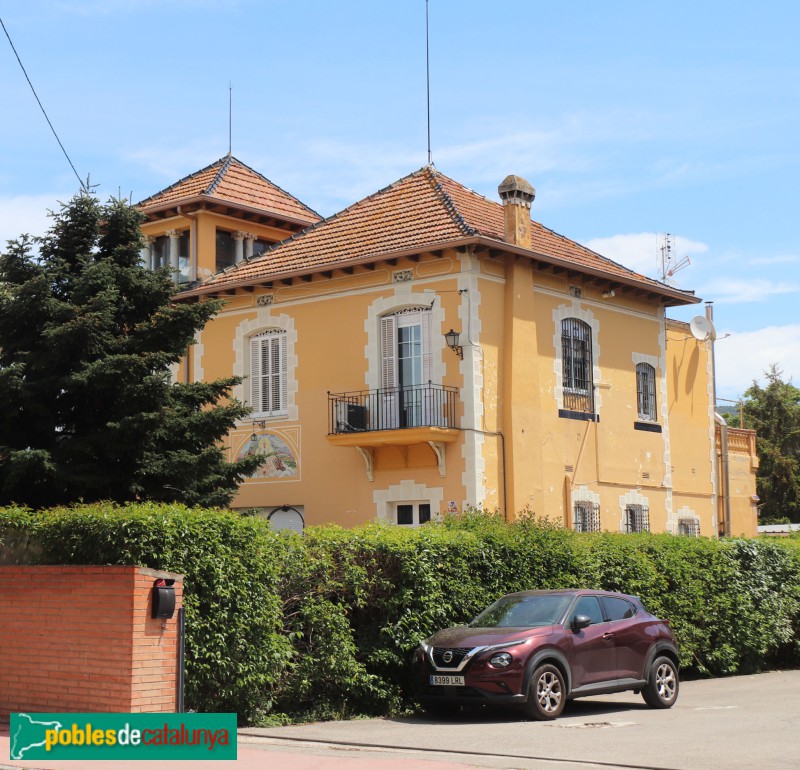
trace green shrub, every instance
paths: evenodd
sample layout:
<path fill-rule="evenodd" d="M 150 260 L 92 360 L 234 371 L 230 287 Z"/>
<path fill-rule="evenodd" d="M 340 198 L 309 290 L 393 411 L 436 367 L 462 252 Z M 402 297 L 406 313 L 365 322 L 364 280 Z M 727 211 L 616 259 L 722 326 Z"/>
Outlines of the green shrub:
<path fill-rule="evenodd" d="M 187 706 L 200 710 L 234 710 L 245 721 L 320 719 L 394 713 L 413 705 L 409 678 L 411 657 L 420 640 L 442 627 L 466 622 L 492 601 L 507 592 L 527 589 L 588 586 L 638 595 L 652 612 L 669 620 L 679 640 L 682 667 L 701 674 L 743 673 L 800 662 L 800 540 L 717 540 L 666 535 L 576 534 L 526 515 L 508 525 L 495 515 L 474 511 L 414 530 L 376 524 L 348 530 L 333 526 L 309 528 L 304 535 L 271 532 L 263 521 L 226 512 L 146 505 L 123 507 L 97 505 L 35 513 L 19 508 L 0 509 L 0 537 L 3 559 L 28 563 L 129 563 L 184 573 L 187 619 Z"/>
<path fill-rule="evenodd" d="M 245 722 L 257 719 L 272 707 L 274 686 L 291 653 L 290 643 L 282 632 L 281 604 L 277 589 L 282 543 L 269 533 L 267 523 L 226 512 L 151 504 L 122 506 L 100 504 L 35 512 L 16 508 L 0 510 L 0 538 L 11 546 L 0 561 L 48 564 L 133 564 L 185 574 L 184 601 L 186 612 L 186 708 L 208 711 L 237 711 Z"/>

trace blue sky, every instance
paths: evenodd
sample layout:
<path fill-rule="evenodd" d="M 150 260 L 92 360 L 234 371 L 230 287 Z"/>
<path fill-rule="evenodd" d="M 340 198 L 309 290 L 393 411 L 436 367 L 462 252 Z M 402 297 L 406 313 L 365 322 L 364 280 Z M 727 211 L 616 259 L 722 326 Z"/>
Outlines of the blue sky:
<path fill-rule="evenodd" d="M 777 0 L 762 4 L 708 0 L 699 3 L 430 0 L 432 146 L 436 168 L 494 200 L 498 183 L 510 172 L 526 177 L 538 191 L 531 215 L 547 226 L 649 275 L 656 275 L 659 234 L 673 233 L 676 256 L 690 256 L 691 265 L 676 275 L 678 285 L 714 302 L 719 396 L 735 398 L 773 362 L 800 381 L 800 234 L 797 223 L 800 134 L 800 4 Z M 151 0 L 6 0 L 0 13 L 53 124 L 83 179 L 89 173 L 102 198 L 119 193 L 141 199 L 226 154 L 228 147 L 228 83 L 233 82 L 233 154 L 326 216 L 426 164 L 424 0 Z M 4 36 L 0 38 L 0 99 L 5 119 L 0 122 L 0 243 L 23 232 L 42 233 L 48 210 L 77 190 L 78 182 L 52 136 Z M 670 312 L 686 321 L 703 306 Z"/>

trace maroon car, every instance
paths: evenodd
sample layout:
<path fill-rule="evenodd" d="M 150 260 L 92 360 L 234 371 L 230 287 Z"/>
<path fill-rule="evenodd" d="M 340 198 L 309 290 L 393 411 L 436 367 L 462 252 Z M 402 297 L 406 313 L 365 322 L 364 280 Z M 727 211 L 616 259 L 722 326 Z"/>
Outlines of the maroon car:
<path fill-rule="evenodd" d="M 467 625 L 441 630 L 422 643 L 415 658 L 420 703 L 426 711 L 438 713 L 463 705 L 495 704 L 523 706 L 527 717 L 544 720 L 559 717 L 567 700 L 585 696 L 631 690 L 642 695 L 646 703 L 653 708 L 670 708 L 676 701 L 679 688 L 678 657 L 675 639 L 667 623 L 650 614 L 637 597 L 595 590 L 566 589 L 562 590 L 517 592 L 500 598 Z"/>

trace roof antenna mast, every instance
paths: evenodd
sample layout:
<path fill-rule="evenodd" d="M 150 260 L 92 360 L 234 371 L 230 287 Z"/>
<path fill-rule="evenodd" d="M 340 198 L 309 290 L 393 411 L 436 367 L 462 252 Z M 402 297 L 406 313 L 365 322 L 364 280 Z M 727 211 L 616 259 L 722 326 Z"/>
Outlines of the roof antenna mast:
<path fill-rule="evenodd" d="M 426 83 L 427 105 L 427 159 L 428 165 L 432 165 L 431 138 L 430 98 L 430 67 L 429 44 L 429 0 L 426 0 Z"/>
<path fill-rule="evenodd" d="M 229 148 L 228 155 L 230 156 L 232 153 L 232 84 L 229 80 Z"/>
<path fill-rule="evenodd" d="M 671 234 L 667 233 L 660 237 L 658 264 L 658 274 L 661 281 L 669 285 L 676 285 L 674 278 L 675 274 L 692 263 L 688 255 L 679 258 L 674 254 L 673 237 Z"/>

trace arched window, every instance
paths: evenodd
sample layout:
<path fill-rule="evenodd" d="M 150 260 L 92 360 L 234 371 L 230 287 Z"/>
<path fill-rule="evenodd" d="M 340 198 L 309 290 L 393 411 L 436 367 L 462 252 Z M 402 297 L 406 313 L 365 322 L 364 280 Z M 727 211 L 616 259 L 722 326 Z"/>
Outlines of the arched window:
<path fill-rule="evenodd" d="M 592 348 L 592 329 L 587 323 L 576 318 L 564 318 L 561 323 L 561 330 L 563 373 L 563 401 L 565 409 L 590 413 L 594 412 Z"/>
<path fill-rule="evenodd" d="M 268 329 L 250 338 L 250 403 L 254 416 L 266 417 L 287 415 L 287 335 L 284 329 Z"/>
<path fill-rule="evenodd" d="M 636 366 L 637 390 L 638 416 L 640 420 L 655 422 L 657 419 L 657 414 L 655 376 L 655 370 L 653 366 L 647 363 L 638 363 Z"/>

